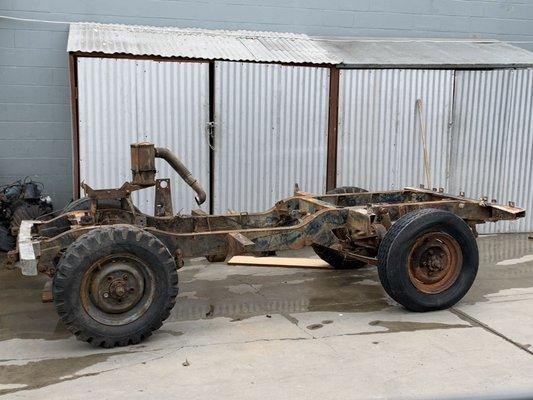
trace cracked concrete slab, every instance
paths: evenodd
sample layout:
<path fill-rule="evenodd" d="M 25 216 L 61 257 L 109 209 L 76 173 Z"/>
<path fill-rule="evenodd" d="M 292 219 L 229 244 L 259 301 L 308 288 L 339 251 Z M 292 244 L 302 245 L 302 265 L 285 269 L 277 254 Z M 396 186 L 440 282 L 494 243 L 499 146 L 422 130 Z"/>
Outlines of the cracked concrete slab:
<path fill-rule="evenodd" d="M 381 333 L 362 336 L 350 336 L 342 335 L 318 339 L 309 338 L 295 341 L 273 340 L 179 348 L 144 362 L 126 363 L 93 375 L 95 366 L 78 371 L 79 378 L 58 383 L 25 393 L 23 398 L 34 399 L 50 398 L 61 399 L 112 398 L 126 395 L 130 398 L 171 398 L 182 394 L 195 399 L 230 398 L 313 399 L 336 398 L 392 398 L 391 394 L 402 394 L 402 398 L 438 398 L 444 394 L 448 397 L 482 396 L 488 394 L 510 395 L 531 392 L 533 384 L 529 378 L 533 372 L 533 364 L 529 356 L 479 328 L 465 330 L 446 330 L 405 332 L 392 335 Z M 441 385 L 444 376 L 447 384 Z M 188 366 L 183 365 L 186 359 Z"/>
<path fill-rule="evenodd" d="M 528 345 L 532 344 L 533 270 L 533 243 L 525 234 L 479 237 L 480 268 L 477 280 L 469 294 L 451 310 L 420 314 L 408 312 L 387 297 L 381 287 L 375 269 L 370 267 L 349 271 L 323 271 L 224 266 L 195 263 L 180 270 L 180 298 L 168 321 L 148 340 L 139 345 L 109 350 L 93 348 L 74 339 L 58 320 L 52 305 L 38 302 L 44 279 L 21 277 L 14 271 L 0 271 L 0 396 L 10 399 L 102 399 L 126 396 L 133 399 L 186 397 L 197 399 L 228 398 L 272 399 L 403 398 L 525 398 L 533 396 L 533 355 Z"/>
<path fill-rule="evenodd" d="M 495 331 L 516 343 L 520 346 L 533 352 L 533 288 L 519 288 L 515 289 L 507 289 L 486 296 L 488 301 L 483 303 L 457 305 L 455 308 L 489 328 Z"/>

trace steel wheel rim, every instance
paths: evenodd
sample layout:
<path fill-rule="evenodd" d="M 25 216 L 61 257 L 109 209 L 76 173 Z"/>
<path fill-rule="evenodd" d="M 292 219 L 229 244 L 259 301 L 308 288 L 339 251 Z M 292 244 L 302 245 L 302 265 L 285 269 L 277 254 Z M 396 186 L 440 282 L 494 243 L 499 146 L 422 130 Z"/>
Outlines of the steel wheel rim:
<path fill-rule="evenodd" d="M 153 302 L 155 295 L 155 281 L 154 276 L 147 263 L 130 254 L 113 254 L 97 261 L 85 272 L 81 283 L 80 298 L 83 307 L 89 316 L 100 323 L 107 325 L 123 325 L 133 322 L 142 316 Z"/>
<path fill-rule="evenodd" d="M 407 266 L 410 280 L 415 287 L 421 292 L 429 294 L 435 294 L 443 292 L 452 286 L 457 279 L 462 269 L 463 259 L 461 248 L 458 242 L 451 236 L 443 232 L 431 232 L 423 235 L 416 239 L 409 254 Z"/>

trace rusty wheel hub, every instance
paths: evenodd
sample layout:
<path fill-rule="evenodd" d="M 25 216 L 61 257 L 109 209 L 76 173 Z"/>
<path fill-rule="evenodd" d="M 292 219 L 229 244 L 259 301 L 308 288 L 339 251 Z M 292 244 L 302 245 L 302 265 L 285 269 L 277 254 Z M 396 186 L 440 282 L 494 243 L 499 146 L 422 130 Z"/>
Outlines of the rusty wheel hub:
<path fill-rule="evenodd" d="M 84 275 L 80 294 L 83 306 L 90 316 L 100 322 L 112 325 L 120 325 L 133 321 L 143 314 L 150 304 L 154 296 L 154 288 L 153 277 L 145 263 L 139 259 L 130 255 L 114 255 L 103 259 L 93 265 Z"/>
<path fill-rule="evenodd" d="M 144 288 L 144 282 L 142 274 L 131 261 L 117 260 L 105 264 L 100 269 L 93 277 L 91 285 L 91 293 L 92 299 L 97 306 L 102 310 L 109 313 L 121 313 L 129 310 L 136 305 L 142 297 Z"/>
<path fill-rule="evenodd" d="M 409 254 L 408 263 L 409 276 L 411 281 L 417 289 L 425 293 L 434 294 L 442 292 L 450 287 L 456 280 L 461 270 L 462 264 L 462 252 L 458 243 L 454 238 L 447 234 L 442 232 L 434 232 L 423 235 L 416 240 Z"/>

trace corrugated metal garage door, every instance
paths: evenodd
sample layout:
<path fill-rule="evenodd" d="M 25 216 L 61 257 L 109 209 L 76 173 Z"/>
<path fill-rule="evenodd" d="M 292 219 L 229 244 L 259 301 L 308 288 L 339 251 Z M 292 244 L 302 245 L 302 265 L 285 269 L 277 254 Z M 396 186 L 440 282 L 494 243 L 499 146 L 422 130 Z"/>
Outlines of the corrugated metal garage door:
<path fill-rule="evenodd" d="M 533 70 L 529 69 L 483 71 L 419 70 L 341 70 L 339 113 L 339 142 L 337 179 L 338 185 L 357 185 L 374 190 L 399 188 L 424 182 L 420 127 L 415 105 L 417 99 L 422 99 L 424 106 L 423 115 L 427 126 L 428 144 L 433 178 L 432 187 L 445 187 L 448 193 L 456 194 L 465 190 L 467 197 L 478 198 L 485 195 L 504 204 L 511 199 L 520 206 L 530 210 L 533 206 L 529 190 L 533 185 L 531 158 L 533 151 Z M 517 221 L 488 224 L 478 227 L 481 233 L 533 231 L 533 215 Z"/>
<path fill-rule="evenodd" d="M 430 70 L 375 69 L 371 70 L 340 70 L 338 141 L 337 186 L 352 185 L 374 190 L 395 189 L 424 183 L 424 164 L 419 117 L 416 105 L 417 98 L 422 100 L 422 116 L 427 128 L 427 144 L 431 157 L 432 185 L 444 187 L 446 183 L 448 146 L 450 145 L 448 132 L 452 112 L 454 71 L 440 70 Z"/>
<path fill-rule="evenodd" d="M 456 92 L 454 120 L 452 132 L 452 144 L 450 175 L 450 189 L 456 192 L 463 189 L 469 197 L 478 198 L 485 195 L 504 204 L 511 200 L 530 211 L 533 207 L 533 203 L 530 192 L 533 185 L 533 96 L 533 69 L 514 70 L 456 71 Z M 529 213 L 520 221 L 489 223 L 482 227 L 481 232 L 533 232 L 533 214 Z"/>
<path fill-rule="evenodd" d="M 292 194 L 295 181 L 307 192 L 323 192 L 325 188 L 326 173 L 329 72 L 327 68 L 304 67 L 228 62 L 216 62 L 215 73 L 215 173 L 214 206 L 215 212 L 223 212 L 230 208 L 239 211 L 260 211 L 270 208 L 278 200 Z"/>
<path fill-rule="evenodd" d="M 206 126 L 208 118 L 208 64 L 202 63 L 159 62 L 155 61 L 102 58 L 78 58 L 78 65 L 80 175 L 80 180 L 86 182 L 94 188 L 107 188 L 120 186 L 123 182 L 131 180 L 129 144 L 144 140 L 154 142 L 156 146 L 169 148 L 178 154 L 196 178 L 202 182 L 207 191 L 209 184 L 209 150 Z M 172 189 L 174 212 L 187 211 L 197 207 L 194 201 L 194 193 L 164 161 L 156 160 L 157 177 L 171 177 Z M 134 194 L 134 202 L 144 212 L 153 214 L 154 188 L 149 188 Z M 202 207 L 207 211 L 207 204 Z"/>

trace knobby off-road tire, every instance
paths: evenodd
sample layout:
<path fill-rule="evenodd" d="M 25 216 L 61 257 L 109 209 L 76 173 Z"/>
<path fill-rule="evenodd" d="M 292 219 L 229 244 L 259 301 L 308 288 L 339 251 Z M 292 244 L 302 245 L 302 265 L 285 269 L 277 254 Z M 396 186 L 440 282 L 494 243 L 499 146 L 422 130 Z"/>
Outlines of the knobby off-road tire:
<path fill-rule="evenodd" d="M 364 267 L 366 263 L 350 256 L 348 253 L 340 251 L 335 250 L 328 247 L 317 244 L 311 244 L 314 251 L 321 259 L 325 261 L 336 269 L 355 269 Z"/>
<path fill-rule="evenodd" d="M 385 236 L 379 248 L 378 255 L 379 264 L 378 268 L 379 278 L 386 292 L 395 300 L 409 310 L 420 312 L 444 309 L 451 307 L 467 293 L 476 277 L 479 260 L 476 240 L 469 226 L 461 219 L 452 213 L 435 209 L 424 209 L 411 212 L 397 220 Z"/>
<path fill-rule="evenodd" d="M 82 236 L 69 246 L 58 264 L 53 283 L 54 304 L 58 315 L 70 331 L 74 333 L 79 340 L 85 341 L 95 346 L 112 347 L 139 343 L 160 327 L 169 314 L 175 303 L 178 292 L 178 278 L 175 262 L 165 245 L 153 235 L 136 227 L 124 224 L 97 228 Z"/>

